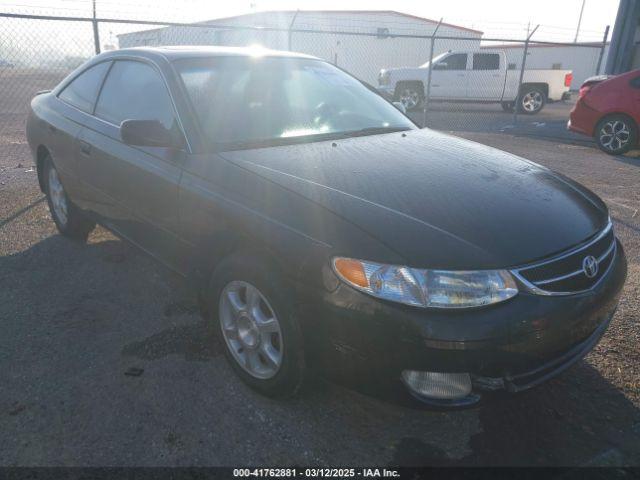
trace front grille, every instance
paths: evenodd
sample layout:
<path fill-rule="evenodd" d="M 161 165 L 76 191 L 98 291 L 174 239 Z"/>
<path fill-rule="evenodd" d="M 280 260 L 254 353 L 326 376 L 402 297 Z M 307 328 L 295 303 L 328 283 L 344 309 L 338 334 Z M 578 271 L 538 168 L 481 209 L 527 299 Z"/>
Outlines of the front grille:
<path fill-rule="evenodd" d="M 592 288 L 605 275 L 612 263 L 615 255 L 615 248 L 616 240 L 610 223 L 600 234 L 586 244 L 549 260 L 512 271 L 522 281 L 540 293 L 561 294 L 577 293 Z M 592 277 L 587 276 L 583 264 L 586 257 L 595 257 L 597 264 L 597 273 Z"/>

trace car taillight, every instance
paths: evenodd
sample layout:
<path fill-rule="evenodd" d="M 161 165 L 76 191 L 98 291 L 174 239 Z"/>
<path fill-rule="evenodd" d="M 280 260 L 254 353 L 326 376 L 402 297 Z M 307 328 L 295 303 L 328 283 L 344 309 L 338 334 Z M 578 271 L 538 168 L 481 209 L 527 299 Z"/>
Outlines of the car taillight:
<path fill-rule="evenodd" d="M 583 85 L 579 90 L 579 95 L 578 99 L 581 99 L 591 90 L 592 86 L 591 84 L 586 84 L 588 85 Z"/>
<path fill-rule="evenodd" d="M 565 75 L 564 82 L 564 86 L 566 87 L 570 87 L 573 79 L 573 74 L 570 72 Z"/>

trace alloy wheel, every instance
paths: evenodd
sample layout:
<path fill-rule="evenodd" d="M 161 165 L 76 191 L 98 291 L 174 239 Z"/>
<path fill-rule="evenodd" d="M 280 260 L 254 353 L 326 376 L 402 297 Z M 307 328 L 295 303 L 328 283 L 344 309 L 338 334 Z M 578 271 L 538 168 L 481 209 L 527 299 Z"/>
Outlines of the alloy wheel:
<path fill-rule="evenodd" d="M 524 110 L 531 113 L 538 111 L 542 107 L 543 103 L 543 97 L 541 92 L 535 91 L 531 91 L 524 95 L 522 99 L 522 106 Z"/>
<path fill-rule="evenodd" d="M 279 321 L 274 310 L 266 298 L 255 286 L 243 281 L 232 281 L 223 289 L 219 304 L 219 320 L 225 342 L 234 359 L 250 375 L 259 379 L 268 379 L 274 377 L 281 367 L 283 358 L 283 339 Z"/>
<path fill-rule="evenodd" d="M 599 135 L 600 144 L 606 149 L 613 152 L 622 149 L 629 143 L 631 136 L 629 126 L 624 122 L 620 120 L 610 120 L 604 124 L 600 130 Z"/>
<path fill-rule="evenodd" d="M 68 204 L 65 192 L 55 167 L 51 166 L 48 173 L 48 190 L 55 216 L 62 225 L 66 225 L 68 220 Z"/>
<path fill-rule="evenodd" d="M 409 110 L 417 107 L 420 101 L 420 97 L 419 93 L 415 90 L 411 88 L 404 88 L 400 93 L 399 98 L 400 102 L 404 105 L 405 109 Z"/>

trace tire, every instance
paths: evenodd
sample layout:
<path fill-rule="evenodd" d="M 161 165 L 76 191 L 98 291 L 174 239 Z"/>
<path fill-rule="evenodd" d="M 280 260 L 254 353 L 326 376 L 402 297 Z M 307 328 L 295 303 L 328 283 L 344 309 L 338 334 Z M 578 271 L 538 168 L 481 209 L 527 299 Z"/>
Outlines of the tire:
<path fill-rule="evenodd" d="M 249 386 L 265 396 L 283 398 L 295 395 L 301 386 L 306 370 L 302 336 L 300 327 L 295 316 L 295 305 L 292 295 L 293 289 L 273 265 L 260 255 L 245 253 L 235 253 L 224 259 L 215 270 L 209 286 L 209 315 L 208 322 L 212 330 L 220 337 L 227 359 L 237 375 Z"/>
<path fill-rule="evenodd" d="M 512 113 L 514 111 L 515 103 L 516 102 L 502 102 L 501 105 L 503 110 L 506 112 Z"/>
<path fill-rule="evenodd" d="M 95 227 L 96 224 L 85 216 L 69 199 L 60 180 L 59 176 L 50 156 L 47 156 L 44 160 L 44 182 L 47 201 L 52 218 L 59 232 L 65 236 L 82 242 L 86 242 L 88 236 Z"/>
<path fill-rule="evenodd" d="M 407 111 L 414 111 L 422 108 L 424 101 L 424 89 L 419 86 L 419 84 L 409 83 L 407 84 L 399 84 L 396 88 L 394 98 L 394 100 L 402 103 Z"/>
<path fill-rule="evenodd" d="M 545 93 L 540 88 L 534 87 L 528 87 L 524 86 L 517 100 L 519 112 L 524 114 L 533 115 L 539 113 L 543 108 L 547 101 Z"/>
<path fill-rule="evenodd" d="M 638 133 L 638 128 L 634 121 L 630 118 L 624 115 L 615 114 L 605 117 L 596 126 L 594 138 L 599 148 L 606 153 L 613 155 L 621 155 L 626 153 L 637 145 Z"/>

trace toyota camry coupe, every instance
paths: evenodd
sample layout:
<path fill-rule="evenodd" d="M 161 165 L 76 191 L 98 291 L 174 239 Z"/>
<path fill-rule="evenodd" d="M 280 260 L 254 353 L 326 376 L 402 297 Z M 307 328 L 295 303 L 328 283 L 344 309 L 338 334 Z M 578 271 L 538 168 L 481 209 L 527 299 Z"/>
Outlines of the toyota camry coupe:
<path fill-rule="evenodd" d="M 377 382 L 387 381 L 429 405 L 452 407 L 472 405 L 488 390 L 520 391 L 539 384 L 565 370 L 589 352 L 603 335 L 615 311 L 626 275 L 626 261 L 604 203 L 591 191 L 563 176 L 511 154 L 418 126 L 369 86 L 321 59 L 298 54 L 247 48 L 169 47 L 118 50 L 98 55 L 74 71 L 52 91 L 38 94 L 32 101 L 27 131 L 42 191 L 46 194 L 51 214 L 61 234 L 83 242 L 98 222 L 191 280 L 197 286 L 203 315 L 220 339 L 232 367 L 244 382 L 267 396 L 294 395 L 309 370 L 348 371 Z"/>

